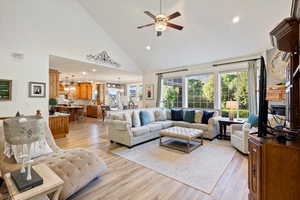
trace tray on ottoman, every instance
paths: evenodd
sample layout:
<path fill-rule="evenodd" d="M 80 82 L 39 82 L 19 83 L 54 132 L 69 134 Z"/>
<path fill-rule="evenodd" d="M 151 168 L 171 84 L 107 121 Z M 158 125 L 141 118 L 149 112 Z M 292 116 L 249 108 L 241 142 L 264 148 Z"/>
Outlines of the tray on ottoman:
<path fill-rule="evenodd" d="M 174 149 L 189 153 L 197 148 L 202 145 L 203 145 L 203 131 L 199 129 L 188 128 L 178 127 L 175 127 L 177 126 L 166 129 L 160 131 L 160 146 L 163 146 Z M 175 140 L 173 139 L 177 139 L 181 140 L 186 141 L 186 143 L 185 147 L 181 147 L 180 145 L 173 145 L 171 141 L 171 140 Z M 164 141 L 163 143 L 162 138 L 163 137 L 167 137 L 172 139 L 170 140 Z"/>

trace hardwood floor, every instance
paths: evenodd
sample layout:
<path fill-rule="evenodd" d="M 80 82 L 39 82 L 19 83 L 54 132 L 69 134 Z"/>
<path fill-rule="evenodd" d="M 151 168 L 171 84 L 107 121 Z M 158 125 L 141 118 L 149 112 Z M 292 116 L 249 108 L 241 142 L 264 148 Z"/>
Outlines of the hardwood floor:
<path fill-rule="evenodd" d="M 71 198 L 75 200 L 91 200 L 95 199 L 108 200 L 244 200 L 248 199 L 247 176 L 248 161 L 247 157 L 238 152 L 236 152 L 234 157 L 216 186 L 212 194 L 208 195 L 198 190 L 181 183 L 171 178 L 164 176 L 153 171 L 138 164 L 111 153 L 109 151 L 120 146 L 115 144 L 111 145 L 107 139 L 106 129 L 102 122 L 89 118 L 84 122 L 75 122 L 70 125 L 70 133 L 67 138 L 57 139 L 56 142 L 61 148 L 68 149 L 76 147 L 81 147 L 90 149 L 97 152 L 104 160 L 108 166 L 108 170 L 102 178 L 97 179 Z"/>

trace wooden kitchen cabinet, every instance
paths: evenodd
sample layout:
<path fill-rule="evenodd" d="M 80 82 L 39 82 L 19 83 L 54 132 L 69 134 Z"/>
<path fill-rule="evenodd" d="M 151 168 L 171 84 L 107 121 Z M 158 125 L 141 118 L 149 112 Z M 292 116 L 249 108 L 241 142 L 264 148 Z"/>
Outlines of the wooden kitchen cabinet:
<path fill-rule="evenodd" d="M 101 106 L 97 105 L 87 105 L 87 115 L 88 117 L 99 118 L 101 114 Z"/>
<path fill-rule="evenodd" d="M 51 69 L 49 69 L 49 98 L 56 98 L 58 97 L 59 89 L 59 71 Z"/>
<path fill-rule="evenodd" d="M 78 83 L 78 85 L 76 87 L 75 98 L 77 99 L 81 99 L 88 100 L 92 99 L 92 87 L 91 83 Z"/>
<path fill-rule="evenodd" d="M 69 132 L 69 114 L 56 114 L 54 115 L 50 115 L 49 118 L 49 127 L 51 131 L 54 138 L 56 139 L 66 137 L 66 136 Z"/>

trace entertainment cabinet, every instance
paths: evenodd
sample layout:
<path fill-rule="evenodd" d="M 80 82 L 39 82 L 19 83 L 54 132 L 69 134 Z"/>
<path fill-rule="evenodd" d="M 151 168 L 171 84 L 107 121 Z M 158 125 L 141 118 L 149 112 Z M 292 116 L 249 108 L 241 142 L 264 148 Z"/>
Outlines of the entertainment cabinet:
<path fill-rule="evenodd" d="M 300 140 L 292 142 L 288 142 L 285 144 L 279 144 L 275 138 L 271 136 L 268 138 L 261 138 L 254 134 L 249 137 L 249 177 L 248 181 L 249 187 L 249 200 L 300 200 Z"/>
<path fill-rule="evenodd" d="M 248 172 L 249 178 L 248 182 L 249 188 L 249 200 L 300 200 L 300 140 L 288 141 L 283 144 L 279 143 L 275 137 L 270 135 L 263 137 L 258 137 L 256 133 L 249 136 L 249 165 Z M 300 39 L 299 34 L 300 8 L 300 0 L 293 0 L 291 17 L 284 20 L 275 28 L 270 33 L 273 45 L 278 49 L 287 53 L 289 53 L 289 64 L 286 69 L 287 80 L 286 83 L 286 99 L 287 110 L 286 108 L 287 118 L 291 129 L 296 130 L 300 130 L 300 78 L 299 55 L 299 43 Z"/>

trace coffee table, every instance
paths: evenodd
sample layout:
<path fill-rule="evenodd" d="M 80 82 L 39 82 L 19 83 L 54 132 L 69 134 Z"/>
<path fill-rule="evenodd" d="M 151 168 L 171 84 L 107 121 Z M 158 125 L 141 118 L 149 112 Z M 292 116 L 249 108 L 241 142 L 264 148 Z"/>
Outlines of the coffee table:
<path fill-rule="evenodd" d="M 182 151 L 188 153 L 192 152 L 194 150 L 200 146 L 203 145 L 203 130 L 190 128 L 178 127 L 177 126 L 166 129 L 160 131 L 160 146 L 164 146 L 170 148 Z M 172 145 L 171 141 L 175 140 L 173 139 L 179 139 L 187 142 L 185 147 L 183 147 Z M 168 140 L 163 142 L 161 137 L 165 137 L 172 138 Z M 192 142 L 196 142 L 198 144 L 192 144 Z"/>

